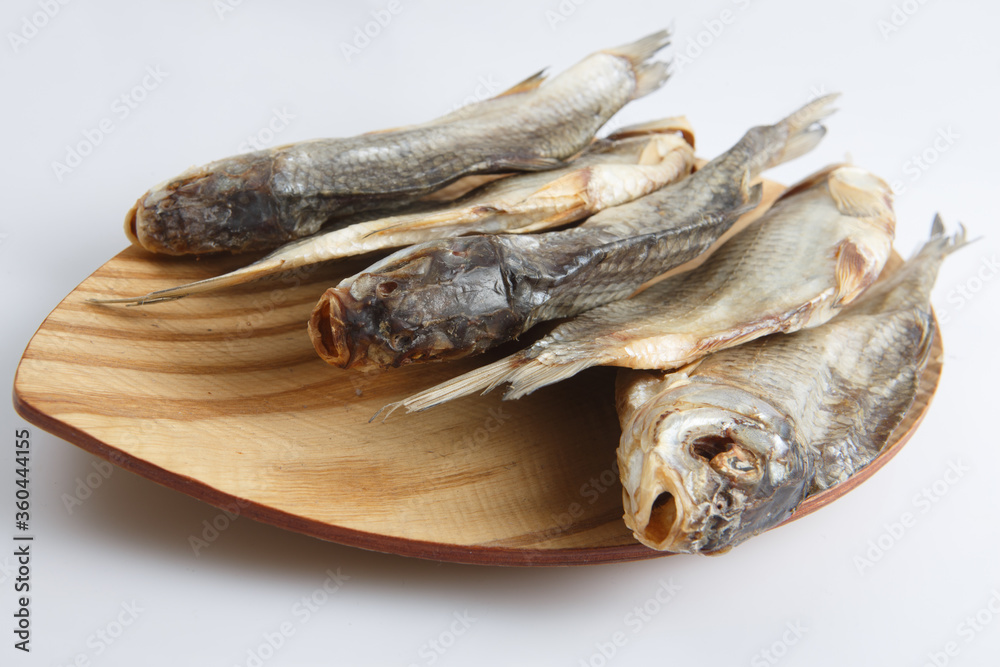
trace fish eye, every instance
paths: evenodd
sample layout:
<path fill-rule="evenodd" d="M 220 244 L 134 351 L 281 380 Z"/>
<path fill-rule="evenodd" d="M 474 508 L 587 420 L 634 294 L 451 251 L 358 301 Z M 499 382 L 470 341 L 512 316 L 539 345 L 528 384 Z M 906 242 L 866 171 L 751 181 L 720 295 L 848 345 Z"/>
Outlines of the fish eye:
<path fill-rule="evenodd" d="M 729 451 L 735 444 L 731 439 L 719 436 L 701 437 L 694 441 L 691 446 L 692 454 L 709 462 L 716 458 L 719 454 Z"/>
<path fill-rule="evenodd" d="M 742 479 L 759 477 L 760 473 L 757 456 L 752 452 L 728 437 L 718 436 L 711 436 L 697 439 L 691 445 L 692 454 L 704 460 L 715 470 L 729 476 Z"/>
<path fill-rule="evenodd" d="M 401 334 L 396 336 L 392 340 L 392 344 L 393 348 L 399 350 L 407 348 L 413 341 L 413 336 L 408 334 Z"/>
<path fill-rule="evenodd" d="M 394 292 L 398 287 L 398 283 L 390 280 L 380 283 L 376 288 L 377 294 L 382 297 L 388 296 Z"/>

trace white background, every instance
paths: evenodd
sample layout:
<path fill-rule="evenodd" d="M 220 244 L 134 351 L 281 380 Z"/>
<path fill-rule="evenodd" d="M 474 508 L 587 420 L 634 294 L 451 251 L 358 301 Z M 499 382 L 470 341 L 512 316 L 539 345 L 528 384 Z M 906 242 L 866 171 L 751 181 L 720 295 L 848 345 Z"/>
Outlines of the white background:
<path fill-rule="evenodd" d="M 0 545 L 0 664 L 68 665 L 81 656 L 95 665 L 246 665 L 267 635 L 289 622 L 294 632 L 264 665 L 431 665 L 506 664 L 531 665 L 772 664 L 758 652 L 774 645 L 782 665 L 923 664 L 954 641 L 957 656 L 937 655 L 938 664 L 995 665 L 1000 649 L 1000 617 L 986 609 L 980 631 L 962 624 L 990 603 L 1000 610 L 1000 537 L 997 526 L 997 310 L 1000 279 L 988 267 L 997 257 L 997 161 L 998 4 L 984 1 L 900 2 L 893 33 L 891 0 L 816 3 L 774 0 L 527 2 L 484 3 L 399 1 L 400 12 L 349 62 L 341 47 L 387 3 L 245 2 L 222 14 L 213 2 L 70 2 L 23 44 L 10 41 L 39 10 L 37 0 L 3 4 L 0 236 L 3 378 L 10 387 L 20 354 L 45 315 L 84 278 L 127 244 L 120 228 L 125 211 L 145 189 L 191 165 L 232 154 L 280 109 L 294 115 L 276 143 L 360 132 L 432 119 L 475 95 L 484 81 L 504 88 L 549 64 L 557 72 L 592 51 L 626 42 L 666 25 L 675 28 L 675 77 L 660 91 L 623 111 L 627 122 L 685 113 L 698 131 L 699 154 L 710 157 L 732 145 L 749 126 L 776 121 L 821 91 L 844 93 L 827 137 L 814 153 L 771 173 L 786 182 L 845 156 L 906 188 L 898 197 L 898 249 L 906 255 L 925 237 L 935 210 L 952 227 L 961 220 L 982 240 L 948 260 L 934 292 L 947 353 L 941 385 L 925 424 L 894 461 L 855 491 L 809 518 L 760 537 L 719 558 L 685 557 L 582 568 L 508 569 L 433 563 L 341 547 L 240 518 L 197 558 L 187 539 L 219 510 L 118 469 L 70 514 L 62 502 L 98 459 L 33 427 L 32 653 L 14 651 L 12 549 Z M 2 423 L 8 445 L 0 459 L 0 536 L 13 535 L 14 451 L 9 438 L 26 424 L 7 405 Z M 114 130 L 61 181 L 52 166 L 106 117 Z M 350 579 L 307 619 L 293 607 L 338 568 Z M 147 66 L 167 74 L 124 119 L 111 105 L 142 82 Z M 626 615 L 654 597 L 664 579 L 681 589 L 640 627 Z M 141 609 L 136 620 L 109 646 L 97 637 L 132 602 Z M 454 613 L 477 619 L 442 655 L 427 642 L 448 639 Z M 619 630 L 627 641 L 609 661 L 597 651 Z M 907 511 L 916 521 L 898 540 L 887 529 Z M 941 481 L 953 463 L 969 468 L 953 485 Z M 914 499 L 937 482 L 942 495 L 931 504 Z M 926 169 L 911 160 L 926 152 Z M 880 539 L 885 553 L 868 552 Z M 979 290 L 967 301 L 958 290 Z"/>

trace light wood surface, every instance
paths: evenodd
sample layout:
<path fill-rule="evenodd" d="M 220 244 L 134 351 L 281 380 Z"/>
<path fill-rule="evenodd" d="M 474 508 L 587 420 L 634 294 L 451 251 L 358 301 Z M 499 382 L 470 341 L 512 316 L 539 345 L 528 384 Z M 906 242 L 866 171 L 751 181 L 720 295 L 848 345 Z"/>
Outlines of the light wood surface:
<path fill-rule="evenodd" d="M 117 255 L 76 288 L 45 320 L 25 350 L 15 379 L 14 406 L 25 419 L 86 450 L 155 481 L 221 507 L 239 506 L 242 515 L 328 540 L 374 550 L 448 561 L 512 565 L 565 565 L 641 559 L 666 555 L 636 543 L 622 521 L 621 488 L 612 467 L 619 434 L 613 399 L 614 369 L 596 368 L 516 402 L 502 402 L 498 393 L 456 401 L 425 413 L 395 416 L 385 423 L 367 421 L 383 405 L 506 354 L 527 341 L 470 361 L 416 366 L 369 375 L 329 367 L 315 355 L 304 326 L 312 306 L 328 285 L 366 266 L 371 258 L 341 263 L 252 285 L 145 307 L 94 306 L 85 299 L 138 294 L 216 275 L 247 263 L 248 257 L 160 258 L 131 247 Z M 879 459 L 849 482 L 809 499 L 793 518 L 806 515 L 862 482 L 896 453 L 920 422 L 938 381 L 942 352 L 938 335 L 919 398 Z M 782 188 L 768 183 L 765 205 L 776 197 Z"/>

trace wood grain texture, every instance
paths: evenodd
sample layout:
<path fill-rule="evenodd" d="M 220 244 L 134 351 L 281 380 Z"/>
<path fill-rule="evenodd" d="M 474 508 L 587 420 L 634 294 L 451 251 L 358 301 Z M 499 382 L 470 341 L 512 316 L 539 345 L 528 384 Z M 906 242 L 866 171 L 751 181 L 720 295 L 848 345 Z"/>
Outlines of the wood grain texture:
<path fill-rule="evenodd" d="M 369 264 L 371 258 L 343 262 L 256 284 L 145 307 L 97 306 L 84 302 L 89 298 L 139 294 L 223 273 L 248 262 L 247 257 L 159 258 L 130 247 L 109 261 L 72 292 L 45 320 L 25 350 L 14 381 L 15 409 L 30 422 L 121 467 L 220 507 L 239 506 L 241 515 L 328 540 L 374 550 L 445 561 L 511 565 L 567 565 L 632 560 L 665 556 L 636 542 L 622 522 L 621 488 L 612 466 L 619 435 L 613 400 L 614 369 L 596 368 L 516 402 L 502 402 L 498 393 L 460 400 L 427 412 L 369 424 L 368 419 L 382 406 L 510 352 L 510 345 L 482 358 L 453 363 L 416 366 L 370 375 L 332 368 L 316 357 L 304 326 L 312 306 L 329 285 Z M 805 516 L 862 482 L 897 452 L 921 420 L 937 384 L 942 356 L 939 335 L 917 401 L 879 459 L 850 481 L 807 500 L 794 517 Z M 782 188 L 769 183 L 764 204 L 772 202 Z M 755 211 L 739 222 L 741 228 L 757 215 Z"/>

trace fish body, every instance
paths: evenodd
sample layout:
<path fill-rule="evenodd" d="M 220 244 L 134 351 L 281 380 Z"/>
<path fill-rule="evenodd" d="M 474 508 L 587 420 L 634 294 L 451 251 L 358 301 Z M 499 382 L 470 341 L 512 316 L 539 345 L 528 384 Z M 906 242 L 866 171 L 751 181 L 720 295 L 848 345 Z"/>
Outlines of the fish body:
<path fill-rule="evenodd" d="M 793 186 L 770 210 L 719 248 L 705 263 L 692 271 L 661 281 L 630 299 L 595 308 L 559 326 L 529 348 L 413 396 L 397 404 L 412 410 L 424 409 L 459 396 L 486 391 L 507 382 L 511 385 L 504 398 L 517 398 L 596 364 L 662 370 L 676 368 L 717 350 L 743 343 L 774 332 L 790 332 L 824 323 L 851 302 L 875 281 L 889 257 L 896 224 L 889 185 L 871 173 L 854 167 L 830 167 Z"/>
<path fill-rule="evenodd" d="M 667 79 L 666 64 L 648 60 L 668 42 L 668 34 L 663 30 L 631 44 L 595 53 L 544 84 L 539 74 L 497 97 L 479 102 L 424 124 L 352 137 L 307 141 L 230 157 L 188 171 L 156 187 L 141 197 L 126 217 L 126 233 L 135 244 L 157 253 L 190 254 L 224 251 L 239 252 L 270 249 L 314 233 L 324 225 L 353 214 L 397 209 L 468 174 L 554 169 L 587 146 L 599 128 L 627 102 L 657 89 Z"/>
<path fill-rule="evenodd" d="M 694 164 L 693 135 L 685 118 L 672 118 L 623 129 L 605 139 L 595 141 L 581 156 L 562 168 L 532 173 L 520 173 L 489 182 L 452 201 L 415 212 L 351 224 L 289 243 L 263 258 L 226 274 L 140 296 L 109 299 L 100 302 L 146 304 L 245 283 L 262 277 L 339 258 L 470 233 L 525 233 L 571 223 L 605 208 L 633 200 L 687 175 Z"/>
<path fill-rule="evenodd" d="M 935 330 L 928 297 L 942 259 L 964 243 L 964 231 L 952 238 L 945 237 L 938 219 L 931 239 L 918 254 L 825 325 L 786 335 L 774 335 L 715 353 L 673 374 L 628 370 L 619 372 L 617 396 L 622 433 L 618 456 L 627 524 L 638 540 L 654 549 L 702 554 L 723 551 L 785 520 L 806 495 L 840 483 L 869 463 L 879 452 L 914 400 Z"/>
<path fill-rule="evenodd" d="M 734 147 L 687 178 L 631 202 L 601 211 L 576 228 L 536 235 L 476 235 L 425 243 L 398 252 L 328 290 L 321 298 L 310 321 L 310 334 L 321 358 L 334 365 L 392 367 L 415 361 L 457 358 L 475 354 L 512 339 L 540 321 L 575 315 L 600 305 L 625 298 L 646 281 L 701 254 L 745 212 L 758 205 L 761 187 L 750 183 L 763 170 L 811 150 L 826 132 L 818 122 L 829 114 L 833 95 L 813 102 L 776 125 L 752 128 Z"/>

